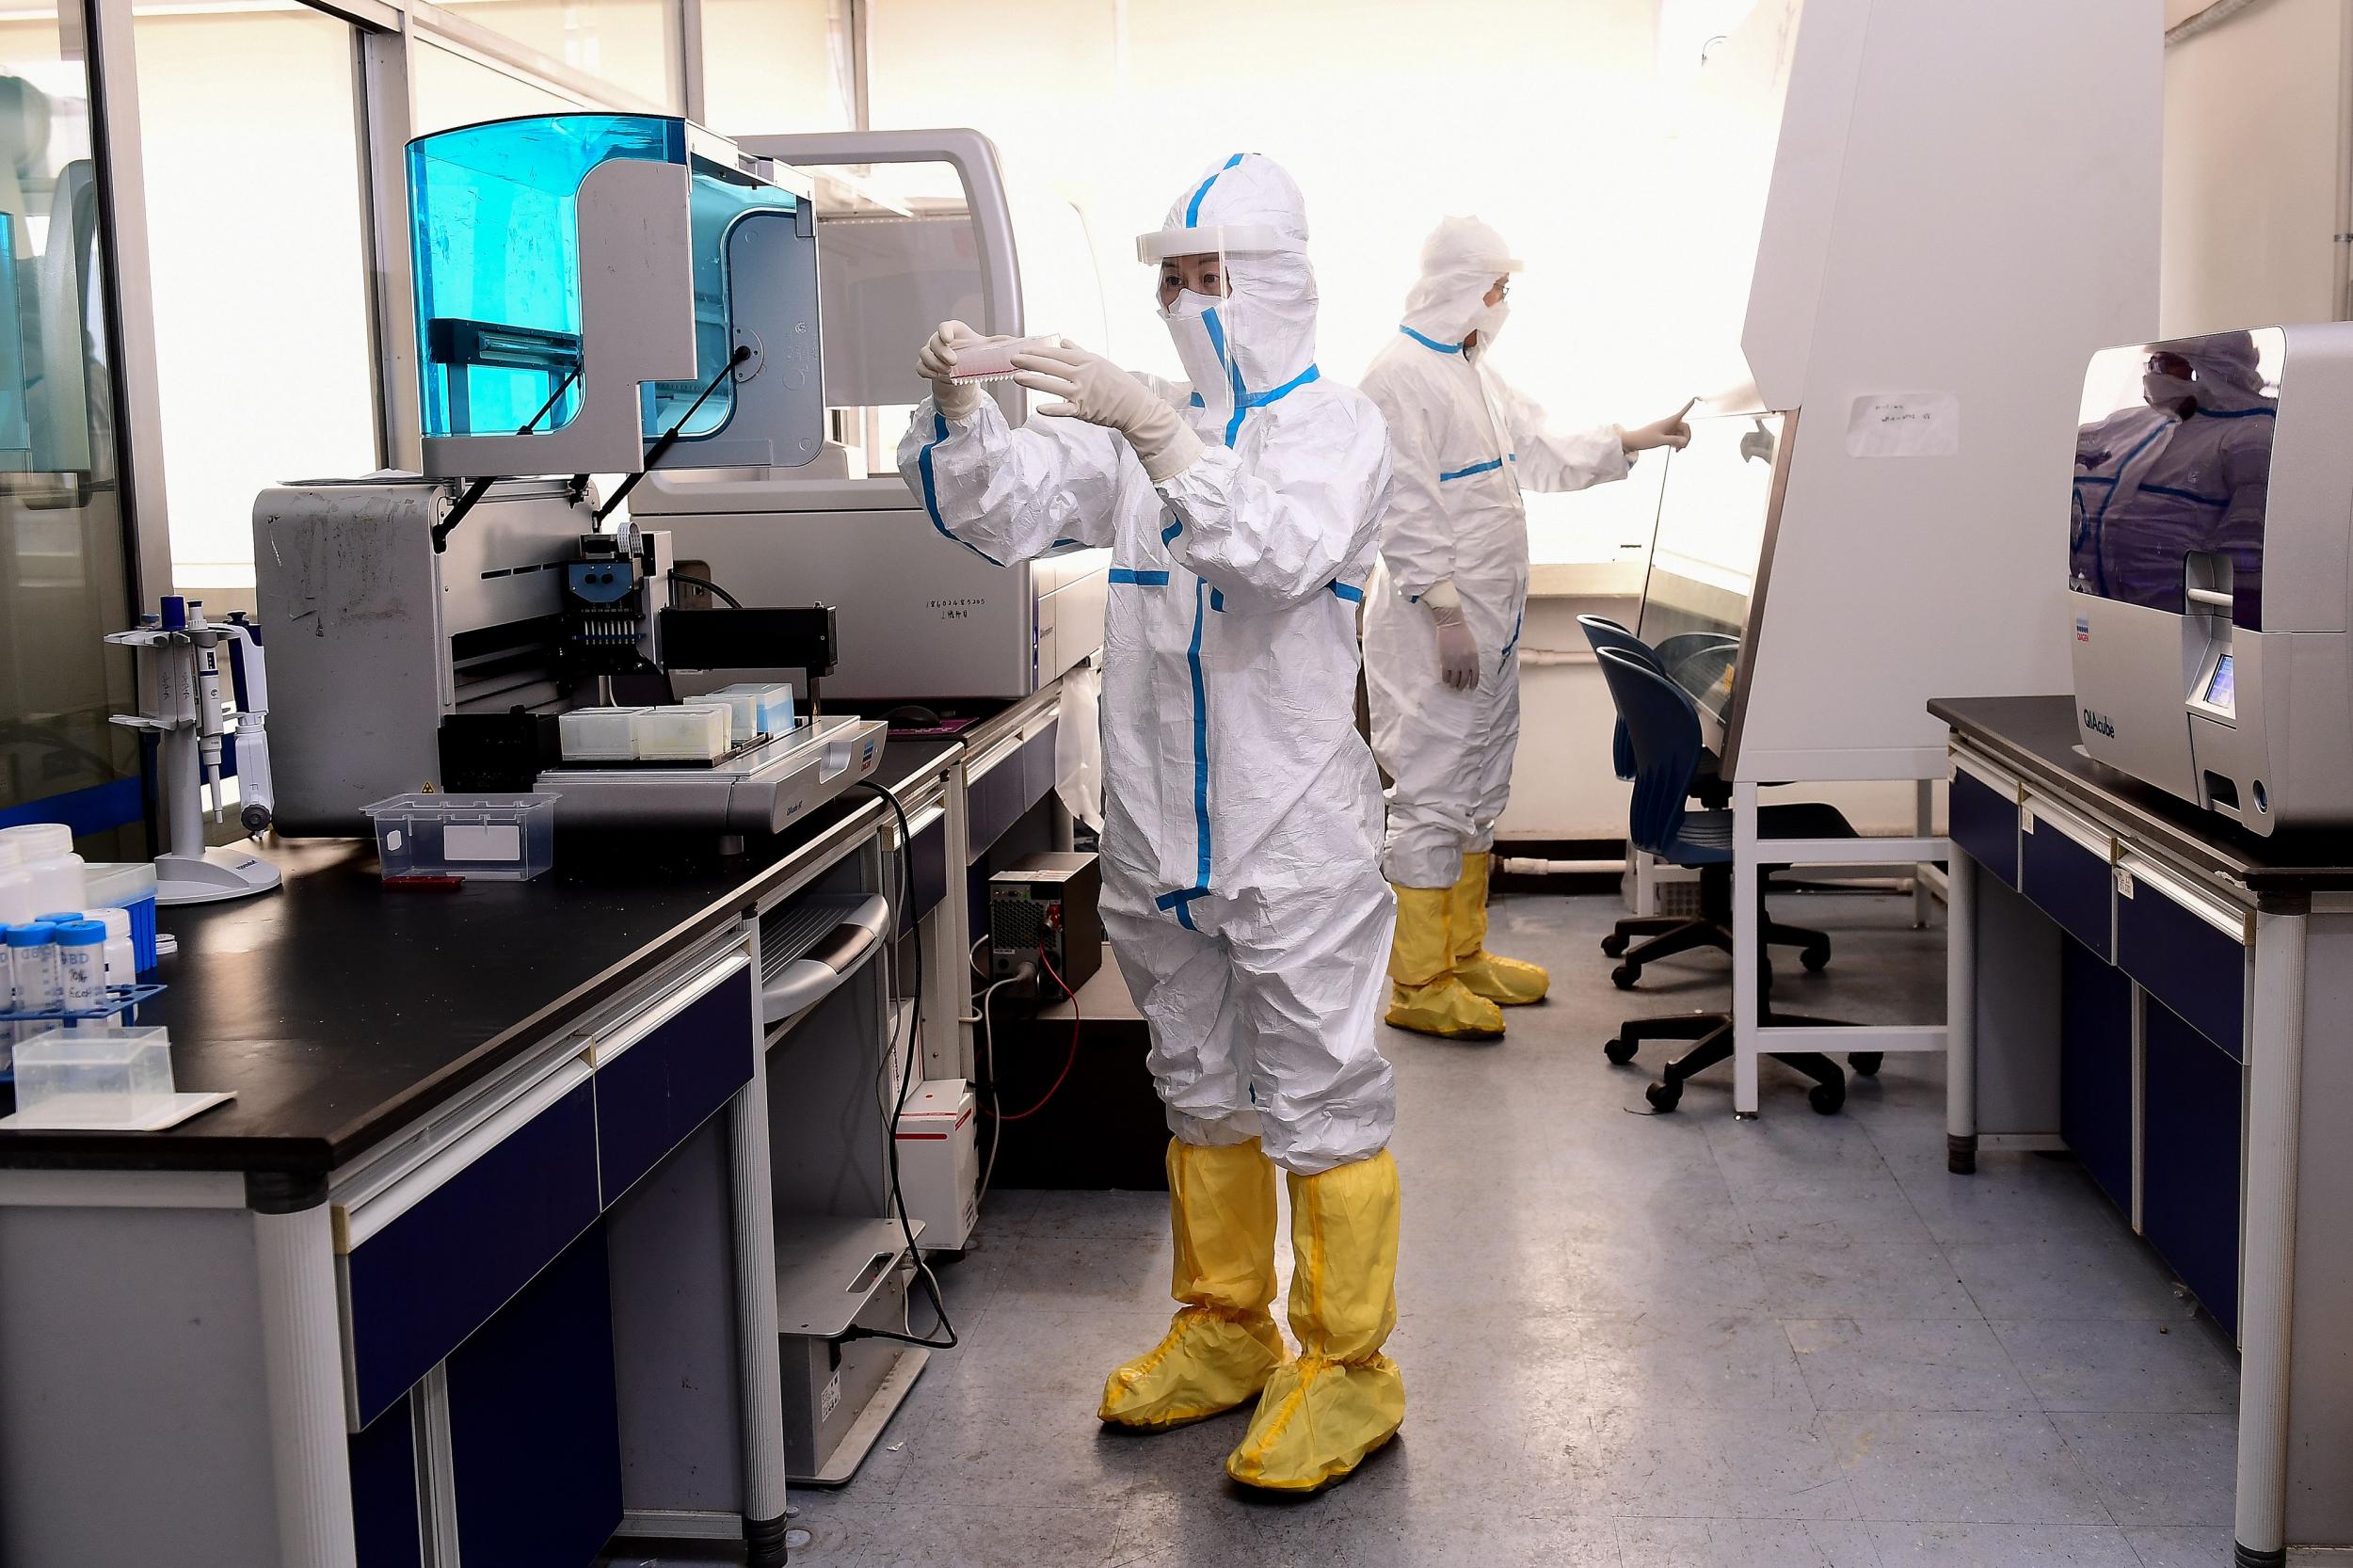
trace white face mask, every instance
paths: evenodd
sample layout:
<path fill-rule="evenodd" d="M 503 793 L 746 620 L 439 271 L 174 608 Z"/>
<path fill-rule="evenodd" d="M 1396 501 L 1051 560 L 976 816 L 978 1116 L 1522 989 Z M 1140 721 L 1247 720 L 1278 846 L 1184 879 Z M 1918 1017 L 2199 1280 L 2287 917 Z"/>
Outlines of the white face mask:
<path fill-rule="evenodd" d="M 1160 309 L 1189 380 L 1207 404 L 1215 405 L 1230 394 L 1229 374 L 1209 329 L 1210 312 L 1225 302 L 1182 289 L 1174 303 Z M 1225 328 L 1221 319 L 1219 326 L 1221 335 Z"/>
<path fill-rule="evenodd" d="M 1481 349 L 1491 347 L 1500 333 L 1510 313 L 1510 303 L 1507 299 L 1492 305 L 1483 305 L 1474 322 L 1474 329 L 1478 334 Z"/>
<path fill-rule="evenodd" d="M 2144 399 L 2153 407 L 2167 407 L 2183 402 L 2196 402 L 2198 391 L 2197 384 L 2194 380 L 2152 372 L 2143 376 Z"/>

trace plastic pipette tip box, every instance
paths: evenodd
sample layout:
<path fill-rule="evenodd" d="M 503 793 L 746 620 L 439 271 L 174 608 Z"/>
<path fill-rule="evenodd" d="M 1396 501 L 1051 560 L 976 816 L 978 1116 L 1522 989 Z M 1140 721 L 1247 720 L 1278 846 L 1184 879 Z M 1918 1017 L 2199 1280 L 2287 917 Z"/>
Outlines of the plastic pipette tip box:
<path fill-rule="evenodd" d="M 998 343 L 961 344 L 955 347 L 956 364 L 951 382 L 955 385 L 975 385 L 1008 379 L 1015 374 L 1014 358 L 1043 346 L 1059 344 L 1060 340 L 1052 335 L 1037 335 Z"/>

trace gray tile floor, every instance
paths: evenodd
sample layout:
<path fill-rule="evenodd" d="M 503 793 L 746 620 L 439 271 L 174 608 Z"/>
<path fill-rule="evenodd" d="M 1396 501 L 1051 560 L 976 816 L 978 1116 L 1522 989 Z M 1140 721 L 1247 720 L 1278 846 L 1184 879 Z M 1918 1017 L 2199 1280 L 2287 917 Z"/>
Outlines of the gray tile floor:
<path fill-rule="evenodd" d="M 1552 966 L 1554 999 L 1513 1016 L 1507 1040 L 1480 1046 L 1388 1035 L 1401 1090 L 1395 1151 L 1405 1189 L 1399 1327 L 1391 1345 L 1408 1381 L 1410 1416 L 1401 1438 L 1344 1487 L 1306 1502 L 1267 1502 L 1228 1486 L 1220 1464 L 1244 1427 L 1240 1414 L 1154 1439 L 1104 1432 L 1092 1417 L 1104 1371 L 1161 1332 L 1169 1246 L 1162 1195 L 1007 1192 L 991 1196 L 972 1252 L 944 1273 L 964 1348 L 937 1356 L 857 1479 L 841 1492 L 795 1494 L 807 1568 L 1026 1564 L 1674 1564 L 1699 1568 L 1933 1568 L 1968 1564 L 2156 1568 L 2228 1561 L 2236 1377 L 2234 1354 L 2074 1165 L 2050 1157 L 1987 1155 L 1974 1179 L 1944 1170 L 1940 1057 L 1895 1058 L 1832 1119 L 1811 1112 L 1797 1076 L 1768 1063 L 1762 1120 L 1735 1123 L 1726 1068 L 1693 1082 L 1674 1117 L 1638 1114 L 1660 1050 L 1613 1070 L 1598 1048 L 1620 1016 L 1721 1003 L 1729 968 L 1719 955 L 1657 966 L 1632 997 L 1613 990 L 1596 946 L 1615 900 L 1525 896 L 1498 900 L 1497 947 Z M 1826 976 L 1785 980 L 1793 1006 L 1856 1020 L 1942 1016 L 1942 933 L 1910 931 L 1908 899 L 1831 894 L 1778 899 L 1777 915 L 1833 929 L 1838 952 Z"/>

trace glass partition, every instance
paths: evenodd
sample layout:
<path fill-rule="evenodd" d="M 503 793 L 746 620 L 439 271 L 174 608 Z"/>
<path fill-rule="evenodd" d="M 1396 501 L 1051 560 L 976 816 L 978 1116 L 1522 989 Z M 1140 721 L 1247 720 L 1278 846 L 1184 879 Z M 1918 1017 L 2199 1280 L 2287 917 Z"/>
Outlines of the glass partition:
<path fill-rule="evenodd" d="M 1787 461 L 1785 416 L 1775 412 L 1694 417 L 1689 447 L 1668 456 L 1637 633 L 1657 652 L 1667 673 L 1699 708 L 1720 722 L 1727 720 L 1779 476 Z"/>
<path fill-rule="evenodd" d="M 0 22 L 0 824 L 46 819 L 71 822 L 85 851 L 115 859 L 145 854 L 137 739 L 108 717 L 136 706 L 129 658 L 99 639 L 130 624 L 128 559 L 103 280 L 108 237 L 98 198 L 88 78 L 79 21 L 62 30 L 56 13 L 34 8 Z"/>
<path fill-rule="evenodd" d="M 2230 594 L 2233 623 L 2260 631 L 2265 521 L 2284 332 L 2276 327 L 2106 350 L 2094 357 L 2087 372 L 2076 445 L 2070 512 L 2070 590 L 2180 615 L 2185 612 L 2190 586 Z"/>

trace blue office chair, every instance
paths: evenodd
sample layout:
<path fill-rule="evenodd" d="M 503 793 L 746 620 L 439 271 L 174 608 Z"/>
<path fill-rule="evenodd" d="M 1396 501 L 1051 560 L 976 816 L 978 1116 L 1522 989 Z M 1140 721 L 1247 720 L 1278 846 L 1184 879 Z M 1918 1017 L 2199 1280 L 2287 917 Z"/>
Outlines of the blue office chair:
<path fill-rule="evenodd" d="M 1616 647 L 1596 649 L 1632 753 L 1634 791 L 1629 811 L 1629 838 L 1636 848 L 1701 872 L 1704 917 L 1723 929 L 1727 949 L 1731 923 L 1732 814 L 1728 809 L 1689 809 L 1691 786 L 1703 752 L 1697 713 L 1684 692 L 1642 657 Z M 1661 1080 L 1650 1085 L 1645 1097 L 1661 1113 L 1677 1108 L 1685 1080 L 1732 1056 L 1732 1024 L 1727 1013 L 1696 1013 L 1625 1021 L 1604 1049 L 1613 1065 L 1628 1063 L 1645 1040 L 1664 1039 L 1695 1041 L 1684 1054 L 1665 1064 Z M 1836 837 L 1853 833 L 1841 813 L 1825 805 L 1801 804 L 1761 808 L 1759 832 L 1766 837 Z M 1809 1102 L 1824 1115 L 1839 1111 L 1846 1096 L 1845 1073 L 1829 1057 L 1817 1052 L 1776 1053 L 1776 1059 L 1816 1080 Z M 1830 1020 L 1775 1013 L 1767 1001 L 1763 1022 L 1827 1026 Z M 1870 1077 L 1881 1065 L 1878 1053 L 1858 1053 L 1851 1059 L 1858 1073 Z M 1760 958 L 1760 996 L 1769 997 L 1770 969 Z"/>
<path fill-rule="evenodd" d="M 1609 648 L 1639 660 L 1684 690 L 1713 684 L 1737 657 L 1739 639 L 1721 632 L 1692 632 L 1668 637 L 1656 649 L 1619 623 L 1589 614 L 1577 618 L 1596 654 Z M 1601 944 L 1604 955 L 1623 960 L 1611 974 L 1621 990 L 1634 987 L 1645 964 L 1705 946 L 1730 952 L 1729 924 L 1705 918 L 1673 916 L 1638 916 L 1620 919 Z M 1832 952 L 1828 934 L 1809 928 L 1774 923 L 1765 931 L 1766 944 L 1799 947 L 1802 965 L 1812 972 L 1826 967 Z M 1703 745 L 1694 775 L 1692 796 L 1707 808 L 1721 809 L 1730 804 L 1730 785 L 1720 777 L 1720 758 Z M 1613 760 L 1617 777 L 1631 782 L 1636 772 L 1624 715 L 1619 716 L 1613 731 Z"/>

